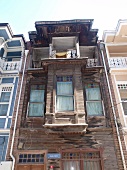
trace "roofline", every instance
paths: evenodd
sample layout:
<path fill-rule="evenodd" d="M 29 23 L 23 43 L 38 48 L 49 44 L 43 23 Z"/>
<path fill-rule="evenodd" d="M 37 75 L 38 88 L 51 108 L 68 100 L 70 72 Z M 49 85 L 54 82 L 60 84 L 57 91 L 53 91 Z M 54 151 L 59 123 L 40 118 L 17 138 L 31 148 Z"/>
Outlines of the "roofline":
<path fill-rule="evenodd" d="M 40 26 L 43 25 L 48 25 L 61 24 L 65 24 L 69 23 L 67 24 L 78 23 L 90 23 L 92 26 L 94 19 L 74 19 L 72 20 L 67 20 L 53 21 L 37 21 L 35 22 L 35 26 L 40 25 Z"/>
<path fill-rule="evenodd" d="M 104 30 L 103 33 L 102 37 L 103 41 L 106 41 L 106 36 L 111 35 L 112 33 L 113 36 L 117 34 L 119 30 L 121 24 L 127 23 L 127 19 L 119 19 L 116 27 L 114 30 Z"/>
<path fill-rule="evenodd" d="M 20 38 L 20 36 L 23 40 L 25 44 L 26 43 L 25 38 L 23 34 L 17 34 L 12 36 L 14 37 L 12 38 L 18 37 L 16 38 Z"/>
<path fill-rule="evenodd" d="M 9 24 L 10 23 L 0 23 L 0 27 L 5 27 L 5 25 L 8 29 L 11 35 L 12 37 L 13 35 L 13 33 L 11 28 Z"/>

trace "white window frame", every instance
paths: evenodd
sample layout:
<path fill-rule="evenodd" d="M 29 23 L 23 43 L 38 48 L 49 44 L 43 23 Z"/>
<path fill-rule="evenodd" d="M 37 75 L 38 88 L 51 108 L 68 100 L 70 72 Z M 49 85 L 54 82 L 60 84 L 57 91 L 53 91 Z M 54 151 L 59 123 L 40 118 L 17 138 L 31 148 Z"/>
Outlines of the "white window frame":
<path fill-rule="evenodd" d="M 126 85 L 126 88 L 125 88 L 127 91 L 127 81 L 117 81 L 117 86 L 119 99 L 120 101 L 120 105 L 122 110 L 123 116 L 127 118 L 127 115 L 125 115 L 124 110 L 122 103 L 125 102 L 127 102 L 127 100 L 122 100 L 121 96 L 120 95 L 120 90 L 118 89 L 123 89 L 122 86 L 122 85 Z M 118 88 L 118 86 L 119 86 L 119 87 Z"/>
<path fill-rule="evenodd" d="M 0 116 L 0 119 L 4 118 L 5 120 L 6 118 L 5 123 L 3 128 L 0 128 L 0 130 L 3 129 L 9 129 L 7 127 L 9 119 L 12 119 L 12 117 L 13 116 L 9 115 L 11 104 L 13 92 L 14 87 L 13 83 L 8 83 L 10 84 L 6 83 L 7 84 L 2 83 L 0 86 L 0 98 L 1 96 L 3 87 L 4 88 L 11 88 L 11 91 L 6 90 L 8 91 L 3 91 L 6 92 L 11 92 L 9 102 L 4 103 L 6 102 L 0 102 L 0 104 L 8 104 L 8 108 L 7 113 L 5 116 Z"/>

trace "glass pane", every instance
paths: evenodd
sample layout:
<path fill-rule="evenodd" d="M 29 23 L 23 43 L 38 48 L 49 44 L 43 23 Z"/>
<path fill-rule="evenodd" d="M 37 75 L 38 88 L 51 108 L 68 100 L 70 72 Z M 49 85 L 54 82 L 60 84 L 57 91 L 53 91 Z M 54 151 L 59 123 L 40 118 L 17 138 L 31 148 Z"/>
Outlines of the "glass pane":
<path fill-rule="evenodd" d="M 86 90 L 86 96 L 87 100 L 101 100 L 100 89 L 98 88 L 89 88 L 87 89 Z"/>
<path fill-rule="evenodd" d="M 38 116 L 44 116 L 44 104 L 42 103 L 30 103 L 29 108 L 29 116 L 37 117 Z"/>
<path fill-rule="evenodd" d="M 123 110 L 124 110 L 124 114 L 127 115 L 127 102 L 122 102 Z"/>
<path fill-rule="evenodd" d="M 89 115 L 93 115 L 94 116 L 99 115 L 103 115 L 103 112 L 101 100 L 99 103 L 99 101 L 97 102 L 88 102 L 86 103 L 87 113 Z"/>
<path fill-rule="evenodd" d="M 84 161 L 84 170 L 100 170 L 100 162 L 98 161 L 91 161 L 87 160 L 89 161 Z"/>
<path fill-rule="evenodd" d="M 123 100 L 127 99 L 127 89 L 119 89 L 120 95 L 122 100 Z"/>
<path fill-rule="evenodd" d="M 30 97 L 30 102 L 44 102 L 44 90 L 31 90 Z"/>
<path fill-rule="evenodd" d="M 73 95 L 73 93 L 72 82 L 57 82 L 57 95 Z"/>
<path fill-rule="evenodd" d="M 1 95 L 0 102 L 9 102 L 11 92 L 2 92 Z"/>
<path fill-rule="evenodd" d="M 2 83 L 13 83 L 14 78 L 2 78 Z"/>
<path fill-rule="evenodd" d="M 6 116 L 8 109 L 8 104 L 0 104 L 0 116 Z"/>
<path fill-rule="evenodd" d="M 7 146 L 8 140 L 8 136 L 0 136 L 0 161 L 4 161 L 5 159 Z"/>
<path fill-rule="evenodd" d="M 0 118 L 0 128 L 4 128 L 6 119 L 4 118 Z"/>
<path fill-rule="evenodd" d="M 63 164 L 64 170 L 80 170 L 80 165 L 79 161 L 65 161 Z"/>
<path fill-rule="evenodd" d="M 64 96 L 57 96 L 57 111 L 73 111 L 74 110 L 74 106 L 73 97 L 71 96 L 72 97 Z"/>
<path fill-rule="evenodd" d="M 9 118 L 8 121 L 7 128 L 10 128 L 11 124 L 11 118 Z"/>

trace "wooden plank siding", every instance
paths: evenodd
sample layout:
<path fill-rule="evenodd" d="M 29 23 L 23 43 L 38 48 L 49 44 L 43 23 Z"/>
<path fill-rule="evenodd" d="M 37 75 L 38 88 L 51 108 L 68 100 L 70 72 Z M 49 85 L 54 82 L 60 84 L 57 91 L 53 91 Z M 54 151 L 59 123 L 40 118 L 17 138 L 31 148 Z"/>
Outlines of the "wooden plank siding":
<path fill-rule="evenodd" d="M 123 168 L 116 132 L 113 119 L 111 114 L 110 100 L 109 103 L 105 105 L 107 110 L 106 112 L 106 116 L 102 116 L 86 117 L 86 111 L 84 100 L 83 82 L 84 78 L 89 71 L 82 71 L 82 63 L 74 64 L 56 64 L 45 66 L 48 67 L 45 72 L 34 71 L 30 72 L 26 71 L 23 83 L 23 88 L 22 90 L 18 116 L 17 126 L 13 151 L 13 153 L 16 159 L 15 170 L 19 170 L 23 169 L 30 170 L 49 170 L 51 164 L 53 165 L 55 170 L 62 170 L 62 159 L 47 159 L 46 154 L 49 153 L 62 153 L 62 151 L 69 149 L 73 152 L 75 149 L 80 151 L 81 150 L 102 150 L 102 158 L 103 160 L 101 164 L 103 170 L 122 170 Z M 74 88 L 74 97 L 75 99 L 74 112 L 58 113 L 55 112 L 55 75 L 72 75 L 74 80 L 73 82 Z M 46 116 L 39 118 L 31 118 L 27 117 L 27 104 L 29 100 L 30 85 L 34 83 L 44 83 L 47 85 L 46 92 L 45 112 Z M 52 122 L 52 118 L 54 115 L 58 118 L 62 117 L 67 118 L 65 117 L 71 118 L 73 122 L 80 123 L 88 123 L 88 127 L 86 133 L 78 133 L 74 128 L 72 133 L 68 133 L 68 126 L 66 126 L 66 131 L 58 133 L 51 134 L 49 129 L 44 126 L 46 121 Z M 32 164 L 20 165 L 18 161 L 18 153 L 28 152 L 32 154 L 36 153 L 36 154 L 40 151 L 45 151 L 45 161 L 44 165 L 36 165 Z M 18 93 L 17 95 L 16 102 L 13 117 L 13 121 L 11 129 L 11 136 L 13 132 L 14 122 L 17 107 Z M 100 76 L 97 72 L 97 80 L 101 79 L 101 83 L 104 85 L 105 83 L 105 90 L 107 88 L 104 75 Z M 10 144 L 8 149 L 7 160 L 10 160 L 9 151 L 11 143 L 11 137 L 10 138 Z M 105 96 L 105 104 L 108 96 Z M 28 55 L 27 62 L 30 60 Z M 21 149 L 18 145 L 22 144 Z M 21 83 L 21 74 L 19 80 Z M 20 86 L 19 85 L 18 92 L 19 93 Z"/>

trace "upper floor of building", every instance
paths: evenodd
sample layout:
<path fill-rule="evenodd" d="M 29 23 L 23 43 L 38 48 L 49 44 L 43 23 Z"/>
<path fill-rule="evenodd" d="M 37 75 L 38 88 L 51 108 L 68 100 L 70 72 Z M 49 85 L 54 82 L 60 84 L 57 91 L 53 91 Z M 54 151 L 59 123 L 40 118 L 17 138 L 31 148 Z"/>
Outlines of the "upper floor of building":
<path fill-rule="evenodd" d="M 123 70 L 126 71 L 127 69 L 127 20 L 119 20 L 117 25 L 116 29 L 111 31 L 112 30 L 105 30 L 103 34 L 103 38 L 101 43 L 104 43 L 107 56 L 108 64 L 111 71 Z"/>
<path fill-rule="evenodd" d="M 8 72 L 14 73 L 18 73 L 20 69 L 22 58 L 23 54 L 24 56 L 25 48 L 25 40 L 22 34 L 18 35 L 14 35 L 12 32 L 10 25 L 7 23 L 0 23 L 0 72 L 3 73 L 10 73 Z"/>
<path fill-rule="evenodd" d="M 99 66 L 99 63 L 97 59 L 98 58 L 97 43 L 98 38 L 97 36 L 98 30 L 96 29 L 92 29 L 93 20 L 91 19 L 87 20 L 83 19 L 78 19 L 80 20 L 74 20 L 52 21 L 41 21 L 35 22 L 36 31 L 30 31 L 29 33 L 30 43 L 32 48 L 31 51 L 31 59 L 30 68 L 41 68 L 44 62 L 52 62 L 58 60 L 64 60 L 68 61 L 72 59 L 74 60 L 77 59 L 87 59 L 87 65 L 88 67 L 95 66 Z"/>

